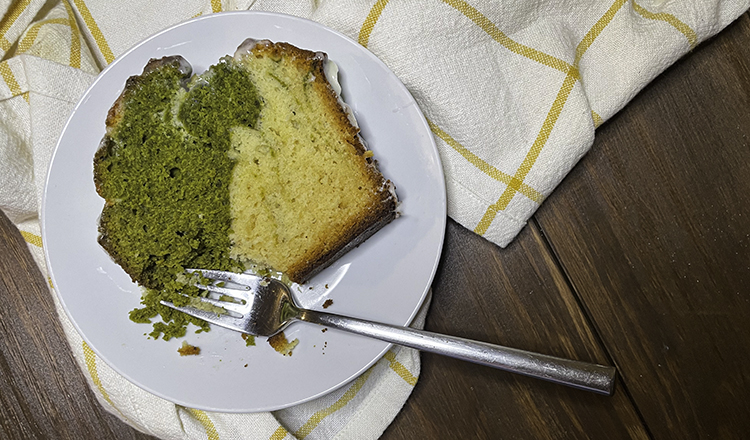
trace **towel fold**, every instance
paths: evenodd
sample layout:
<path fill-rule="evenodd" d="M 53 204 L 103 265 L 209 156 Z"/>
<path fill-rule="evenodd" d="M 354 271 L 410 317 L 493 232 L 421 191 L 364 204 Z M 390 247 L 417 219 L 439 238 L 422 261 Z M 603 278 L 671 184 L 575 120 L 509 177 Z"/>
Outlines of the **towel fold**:
<path fill-rule="evenodd" d="M 595 128 L 618 112 L 646 84 L 695 46 L 718 32 L 750 7 L 750 0 L 630 0 L 500 1 L 478 0 L 313 0 L 293 2 L 274 0 L 212 0 L 107 2 L 103 0 L 2 0 L 0 6 L 0 207 L 19 228 L 42 271 L 46 274 L 39 223 L 42 189 L 56 140 L 76 102 L 101 69 L 139 41 L 168 26 L 202 14 L 249 9 L 279 12 L 308 18 L 339 31 L 362 44 L 383 60 L 410 90 L 428 119 L 442 158 L 447 183 L 449 215 L 459 223 L 501 246 L 508 245 L 543 201 L 593 144 Z M 356 381 L 320 399 L 273 413 L 243 414 L 208 413 L 177 406 L 137 388 L 105 365 L 79 337 L 54 296 L 71 349 L 100 401 L 111 412 L 139 430 L 164 438 L 185 439 L 310 438 L 363 439 L 379 437 L 404 404 L 417 380 L 420 366 L 418 352 L 396 347 Z M 426 304 L 414 325 L 423 326 Z"/>

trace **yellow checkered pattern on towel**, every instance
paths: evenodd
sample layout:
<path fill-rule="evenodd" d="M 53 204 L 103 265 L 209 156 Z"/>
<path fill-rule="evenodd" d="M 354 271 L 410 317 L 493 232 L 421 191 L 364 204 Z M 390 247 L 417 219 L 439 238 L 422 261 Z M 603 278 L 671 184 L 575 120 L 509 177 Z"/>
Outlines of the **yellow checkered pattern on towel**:
<path fill-rule="evenodd" d="M 491 99 L 476 99 L 488 93 L 480 87 L 475 96 L 468 97 L 457 106 L 463 109 L 476 107 L 465 123 L 456 123 L 457 115 L 450 115 L 449 109 L 425 103 L 429 124 L 443 150 L 443 158 L 447 163 L 449 191 L 459 202 L 449 205 L 450 215 L 469 228 L 504 247 L 569 169 L 590 145 L 594 129 L 621 105 L 611 96 L 588 96 L 580 82 L 594 82 L 596 78 L 587 79 L 587 54 L 593 46 L 598 53 L 588 58 L 601 58 L 610 40 L 621 38 L 624 26 L 649 26 L 648 21 L 662 21 L 664 26 L 653 28 L 653 34 L 641 50 L 651 50 L 667 39 L 680 48 L 672 57 L 696 46 L 698 38 L 695 30 L 678 16 L 692 17 L 689 8 L 681 12 L 651 11 L 638 3 L 618 0 L 604 6 L 600 2 L 589 5 L 588 17 L 582 21 L 577 9 L 567 14 L 557 9 L 561 25 L 566 24 L 581 36 L 576 45 L 555 47 L 538 38 L 538 46 L 527 32 L 509 33 L 499 24 L 505 21 L 503 7 L 484 2 L 469 2 L 458 0 L 443 0 L 443 6 L 417 15 L 417 20 L 439 13 L 459 23 L 464 19 L 465 26 L 436 39 L 432 44 L 449 46 L 460 35 L 483 34 L 497 44 L 493 48 L 491 43 L 483 53 L 513 65 L 513 71 L 495 71 L 496 76 L 522 75 L 531 79 L 545 74 L 548 98 L 534 99 L 539 90 L 530 86 L 520 93 L 503 90 L 496 94 L 499 101 L 506 95 L 528 95 L 525 101 L 520 98 L 517 107 L 533 106 L 525 132 L 515 136 L 502 128 L 506 118 L 518 117 L 513 108 L 506 112 L 493 110 L 471 103 L 480 102 L 491 103 Z M 373 7 L 357 40 L 377 52 L 387 52 L 386 41 L 411 40 L 419 37 L 413 32 L 396 30 L 394 26 L 385 29 L 382 17 L 389 17 L 388 10 L 393 9 L 393 18 L 402 16 L 406 7 L 403 3 L 378 1 Z M 451 62 L 471 72 L 474 64 L 482 64 L 469 57 L 457 57 L 452 53 L 433 59 L 424 76 L 442 70 L 451 71 Z M 556 133 L 571 131 L 570 124 L 578 124 L 580 133 L 588 131 L 590 135 L 571 146 L 571 137 Z M 433 100 L 452 101 L 447 95 L 471 91 L 450 89 L 442 97 L 430 96 Z M 477 126 L 487 127 L 497 125 L 496 131 L 490 128 L 480 139 L 474 134 Z M 383 26 L 382 47 L 373 42 L 379 25 Z M 599 48 L 596 43 L 604 33 L 608 41 Z M 395 66 L 408 79 L 415 75 Z M 475 75 L 486 75 L 489 82 L 492 73 L 484 70 Z M 539 122 L 534 131 L 533 118 Z M 524 78 L 515 82 L 524 85 Z M 587 20 L 585 28 L 579 25 Z"/>

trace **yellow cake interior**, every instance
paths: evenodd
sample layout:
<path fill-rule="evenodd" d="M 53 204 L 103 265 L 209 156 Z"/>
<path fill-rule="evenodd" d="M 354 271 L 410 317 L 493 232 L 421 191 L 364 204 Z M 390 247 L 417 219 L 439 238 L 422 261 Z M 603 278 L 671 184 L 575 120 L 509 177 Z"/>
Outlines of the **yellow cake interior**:
<path fill-rule="evenodd" d="M 236 161 L 230 188 L 232 257 L 270 267 L 293 276 L 301 264 L 314 261 L 330 250 L 336 234 L 366 220 L 369 207 L 376 203 L 384 182 L 371 178 L 370 153 L 352 143 L 357 130 L 341 121 L 342 112 L 334 107 L 335 97 L 325 83 L 316 82 L 310 61 L 291 57 L 260 56 L 250 53 L 238 61 L 246 69 L 262 98 L 261 112 L 255 128 L 237 127 L 232 130 L 230 157 Z"/>

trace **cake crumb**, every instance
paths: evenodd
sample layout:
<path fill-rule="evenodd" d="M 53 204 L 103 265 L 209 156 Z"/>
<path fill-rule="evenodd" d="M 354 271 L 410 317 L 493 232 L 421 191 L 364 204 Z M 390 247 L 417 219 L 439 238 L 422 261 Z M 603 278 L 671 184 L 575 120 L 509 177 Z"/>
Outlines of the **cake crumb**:
<path fill-rule="evenodd" d="M 333 300 L 332 299 L 327 299 L 323 304 L 322 306 L 325 310 L 333 304 Z"/>
<path fill-rule="evenodd" d="M 294 339 L 293 341 L 289 342 L 283 332 L 281 332 L 269 338 L 268 339 L 268 343 L 278 352 L 285 356 L 292 356 L 292 350 L 298 345 L 299 341 L 298 339 Z"/>
<path fill-rule="evenodd" d="M 201 350 L 200 349 L 200 348 L 189 344 L 185 341 L 183 341 L 182 345 L 177 351 L 179 352 L 180 356 L 199 355 Z"/>
<path fill-rule="evenodd" d="M 246 346 L 254 346 L 256 345 L 255 340 L 255 336 L 242 333 L 244 334 L 241 334 L 242 339 L 245 340 Z"/>

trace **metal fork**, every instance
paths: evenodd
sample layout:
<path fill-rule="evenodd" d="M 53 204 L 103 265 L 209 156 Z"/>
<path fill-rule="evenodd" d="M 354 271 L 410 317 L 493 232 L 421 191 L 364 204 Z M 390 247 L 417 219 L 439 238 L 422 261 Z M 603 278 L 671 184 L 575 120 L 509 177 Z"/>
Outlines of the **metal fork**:
<path fill-rule="evenodd" d="M 163 300 L 162 304 L 217 325 L 255 336 L 271 336 L 281 331 L 294 321 L 304 321 L 378 339 L 383 341 L 452 357 L 605 395 L 612 395 L 616 370 L 612 367 L 565 359 L 477 341 L 404 327 L 396 326 L 300 308 L 295 302 L 287 286 L 277 280 L 249 274 L 241 274 L 212 270 L 191 269 L 187 272 L 197 273 L 210 280 L 233 283 L 241 287 L 233 288 L 211 284 L 195 284 L 200 288 L 221 296 L 232 297 L 230 301 L 202 297 L 196 300 L 212 305 L 212 311 L 190 307 L 177 306 Z"/>

